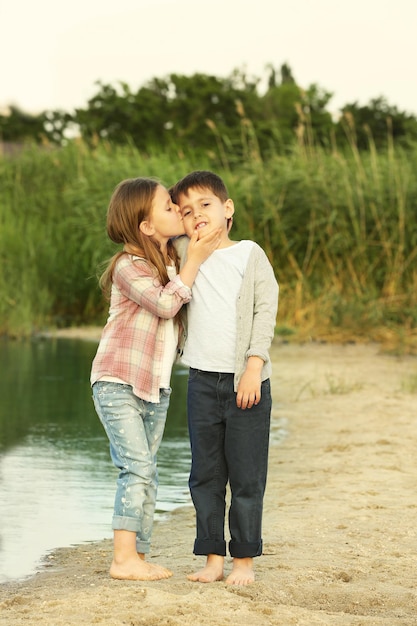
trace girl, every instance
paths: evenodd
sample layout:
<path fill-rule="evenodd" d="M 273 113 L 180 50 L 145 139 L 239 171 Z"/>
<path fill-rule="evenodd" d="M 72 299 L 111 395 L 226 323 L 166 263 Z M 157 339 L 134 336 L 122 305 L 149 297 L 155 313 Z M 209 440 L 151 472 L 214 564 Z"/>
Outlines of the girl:
<path fill-rule="evenodd" d="M 158 481 L 156 456 L 163 434 L 171 390 L 170 378 L 179 338 L 179 312 L 183 304 L 191 301 L 191 288 L 201 264 L 220 243 L 220 231 L 200 238 L 197 232 L 190 242 L 187 261 L 179 273 L 179 260 L 171 239 L 184 233 L 182 219 L 167 190 L 155 180 L 144 178 L 123 180 L 116 188 L 110 201 L 107 216 L 107 234 L 113 242 L 123 244 L 123 249 L 113 256 L 100 280 L 102 291 L 110 297 L 109 315 L 92 365 L 91 380 L 95 408 L 109 438 L 112 461 L 119 470 L 112 527 L 114 531 L 114 554 L 109 574 L 115 579 L 156 580 L 170 577 L 172 573 L 164 567 L 146 562 L 145 554 L 149 553 Z"/>

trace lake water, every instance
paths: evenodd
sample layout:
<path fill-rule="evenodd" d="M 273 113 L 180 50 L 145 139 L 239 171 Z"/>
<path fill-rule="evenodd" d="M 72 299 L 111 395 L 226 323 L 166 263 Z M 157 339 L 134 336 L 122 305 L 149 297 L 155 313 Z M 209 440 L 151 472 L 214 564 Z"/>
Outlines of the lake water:
<path fill-rule="evenodd" d="M 38 339 L 24 342 L 0 341 L 0 583 L 32 575 L 41 567 L 43 559 L 53 549 L 112 537 L 111 523 L 117 473 L 110 460 L 108 442 L 93 406 L 89 381 L 91 364 L 98 343 L 80 340 L 58 339 Z M 190 456 L 185 412 L 187 369 L 176 365 L 173 372 L 172 385 L 173 389 L 165 432 L 158 456 L 159 479 L 156 519 L 163 519 L 177 506 L 191 505 L 188 487 Z M 285 434 L 285 420 L 281 419 L 272 425 L 272 443 L 280 441 Z"/>
<path fill-rule="evenodd" d="M 30 575 L 37 571 L 44 555 L 55 548 L 112 537 L 111 522 L 117 472 L 110 460 L 107 439 L 93 407 L 89 382 L 90 367 L 98 344 L 94 342 L 61 339 L 49 340 L 40 339 L 26 342 L 0 341 L 0 583 Z M 173 508 L 191 503 L 188 491 L 189 451 L 185 411 L 187 369 L 175 366 L 172 383 L 175 392 L 172 396 L 165 433 L 158 457 L 160 484 L 158 495 L 156 519 L 163 519 Z"/>

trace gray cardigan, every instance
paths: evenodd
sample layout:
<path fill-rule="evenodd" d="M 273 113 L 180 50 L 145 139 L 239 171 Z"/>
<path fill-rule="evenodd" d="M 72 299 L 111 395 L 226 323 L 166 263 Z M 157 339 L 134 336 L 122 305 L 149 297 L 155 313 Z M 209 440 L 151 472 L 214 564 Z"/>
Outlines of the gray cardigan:
<path fill-rule="evenodd" d="M 271 265 L 264 251 L 258 244 L 254 243 L 254 246 L 250 254 L 237 300 L 236 318 L 237 322 L 237 338 L 234 385 L 236 392 L 241 377 L 245 370 L 247 358 L 251 356 L 259 356 L 264 362 L 261 377 L 263 381 L 270 377 L 272 369 L 269 354 L 270 345 L 274 336 L 278 306 L 279 287 Z M 188 237 L 180 237 L 174 242 L 180 257 L 182 266 L 186 259 L 186 250 L 188 246 Z M 187 332 L 186 315 L 183 315 L 184 330 L 185 340 Z M 186 313 L 186 305 L 181 309 Z"/>

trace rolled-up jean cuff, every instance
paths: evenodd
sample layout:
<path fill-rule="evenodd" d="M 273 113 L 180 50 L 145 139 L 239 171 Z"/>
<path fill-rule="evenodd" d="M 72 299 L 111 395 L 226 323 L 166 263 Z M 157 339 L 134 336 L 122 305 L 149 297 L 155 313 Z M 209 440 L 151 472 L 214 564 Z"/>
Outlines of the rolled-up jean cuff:
<path fill-rule="evenodd" d="M 263 545 L 262 540 L 260 542 L 246 543 L 242 543 L 234 541 L 229 541 L 229 551 L 231 556 L 235 558 L 251 558 L 261 556 L 262 552 Z"/>
<path fill-rule="evenodd" d="M 136 541 L 136 549 L 138 553 L 144 554 L 148 554 L 150 551 L 150 542 L 142 541 L 138 539 Z"/>
<path fill-rule="evenodd" d="M 113 516 L 112 525 L 112 530 L 125 530 L 135 532 L 141 531 L 140 524 L 138 527 L 138 518 L 134 518 L 125 516 Z"/>
<path fill-rule="evenodd" d="M 139 529 L 137 527 L 137 518 L 132 518 L 120 516 L 114 516 L 112 526 L 113 530 L 123 530 L 135 533 L 137 533 Z M 147 554 L 150 552 L 150 540 L 143 540 L 136 536 L 136 549 L 138 553 Z"/>
<path fill-rule="evenodd" d="M 195 555 L 203 555 L 214 554 L 222 556 L 226 556 L 226 541 L 218 541 L 208 540 L 196 539 L 194 545 L 194 549 L 193 551 Z"/>

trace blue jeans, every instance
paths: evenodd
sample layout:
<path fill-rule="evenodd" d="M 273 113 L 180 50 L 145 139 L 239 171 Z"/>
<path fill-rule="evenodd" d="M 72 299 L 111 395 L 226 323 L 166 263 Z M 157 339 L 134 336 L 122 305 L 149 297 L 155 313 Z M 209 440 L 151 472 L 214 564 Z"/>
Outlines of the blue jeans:
<path fill-rule="evenodd" d="M 236 394 L 233 387 L 234 374 L 205 372 L 190 368 L 187 401 L 189 431 L 192 454 L 192 463 L 189 481 L 190 492 L 196 511 L 196 537 L 194 545 L 194 554 L 204 555 L 211 554 L 226 555 L 226 545 L 224 533 L 226 484 L 230 484 L 231 500 L 228 518 L 230 535 L 229 550 L 231 556 L 239 558 L 260 556 L 262 552 L 262 523 L 263 501 L 266 483 L 268 458 L 271 404 L 270 381 L 266 380 L 262 384 L 260 404 L 244 410 L 236 407 Z"/>
<path fill-rule="evenodd" d="M 158 483 L 156 456 L 163 436 L 171 389 L 160 389 L 160 403 L 147 402 L 135 396 L 130 385 L 104 381 L 98 381 L 93 386 L 93 398 L 96 411 L 104 427 L 110 443 L 110 452 L 113 463 L 119 470 L 112 526 L 113 530 L 126 530 L 136 532 L 137 551 L 141 553 L 149 553 L 154 516 Z"/>

